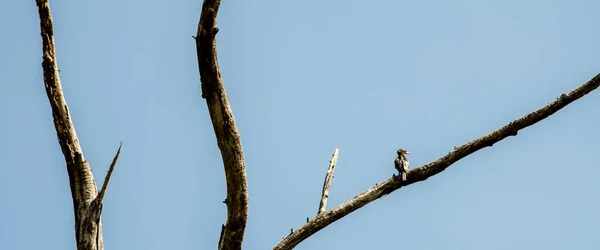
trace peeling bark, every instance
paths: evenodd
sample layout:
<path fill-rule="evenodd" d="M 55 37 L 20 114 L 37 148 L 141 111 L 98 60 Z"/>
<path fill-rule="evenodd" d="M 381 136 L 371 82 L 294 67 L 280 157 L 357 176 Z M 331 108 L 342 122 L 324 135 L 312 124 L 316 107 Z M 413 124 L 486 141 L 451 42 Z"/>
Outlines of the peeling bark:
<path fill-rule="evenodd" d="M 222 157 L 225 172 L 227 188 L 227 220 L 219 241 L 219 249 L 233 250 L 241 249 L 248 215 L 248 197 L 246 173 L 240 136 L 237 129 L 232 111 L 228 101 L 223 81 L 221 77 L 217 56 L 215 35 L 217 34 L 216 19 L 220 3 L 220 0 L 205 0 L 203 4 L 196 37 L 195 36 L 199 70 L 201 79 L 202 95 L 206 100 L 212 123 Z"/>

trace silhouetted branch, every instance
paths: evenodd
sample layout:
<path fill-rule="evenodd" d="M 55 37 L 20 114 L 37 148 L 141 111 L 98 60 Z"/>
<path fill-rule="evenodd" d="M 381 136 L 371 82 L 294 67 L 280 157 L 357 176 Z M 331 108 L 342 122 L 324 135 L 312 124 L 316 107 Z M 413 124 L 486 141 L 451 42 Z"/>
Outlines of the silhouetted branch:
<path fill-rule="evenodd" d="M 330 163 L 326 175 L 323 187 L 321 200 L 320 202 L 318 214 L 325 212 L 326 208 L 326 204 L 329 196 L 329 190 L 333 176 L 336 165 L 337 160 L 339 151 L 339 149 L 335 149 L 335 150 L 330 161 Z"/>
<path fill-rule="evenodd" d="M 196 36 L 196 43 L 198 63 L 201 79 L 202 97 L 206 99 L 211 119 L 224 165 L 227 187 L 227 220 L 223 236 L 220 240 L 219 249 L 234 250 L 241 249 L 248 215 L 248 199 L 246 175 L 241 141 L 228 100 L 218 64 L 215 35 L 219 31 L 215 24 L 220 2 L 219 0 L 205 0 L 203 4 Z"/>
<path fill-rule="evenodd" d="M 508 137 L 517 135 L 518 131 L 534 124 L 548 117 L 569 104 L 596 89 L 600 84 L 600 74 L 599 74 L 586 83 L 566 94 L 563 94 L 556 100 L 535 111 L 516 120 L 491 133 L 456 148 L 448 154 L 435 161 L 415 169 L 409 171 L 406 182 L 391 178 L 378 185 L 365 191 L 335 208 L 320 214 L 299 228 L 279 242 L 273 249 L 279 250 L 286 249 L 291 249 L 310 236 L 334 222 L 371 202 L 404 186 L 414 183 L 422 181 L 441 172 L 457 161 L 483 148 L 488 147 Z"/>

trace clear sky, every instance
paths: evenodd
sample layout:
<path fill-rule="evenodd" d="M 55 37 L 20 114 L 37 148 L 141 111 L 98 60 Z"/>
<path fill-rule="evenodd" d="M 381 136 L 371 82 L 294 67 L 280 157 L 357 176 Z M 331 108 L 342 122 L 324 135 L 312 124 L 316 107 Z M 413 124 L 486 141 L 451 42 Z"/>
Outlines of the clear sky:
<path fill-rule="evenodd" d="M 316 213 L 325 172 L 334 148 L 341 149 L 328 207 L 333 207 L 393 175 L 395 152 L 400 146 L 411 151 L 411 168 L 432 162 L 458 146 L 483 135 L 556 99 L 600 72 L 599 1 L 489 1 L 360 1 L 356 0 L 332 1 L 223 0 L 219 17 L 218 51 L 222 73 L 241 136 L 246 159 L 250 204 L 244 249 L 269 249 Z M 54 18 L 58 58 L 64 90 L 83 150 L 93 169 L 97 183 L 101 182 L 121 140 L 124 146 L 105 199 L 103 219 L 105 249 L 216 249 L 221 224 L 226 220 L 224 171 L 206 105 L 201 97 L 194 39 L 202 1 L 154 1 L 130 0 L 80 1 L 50 0 Z M 598 249 L 600 228 L 600 157 L 600 92 L 594 92 L 569 106 L 553 116 L 459 162 L 435 177 L 399 190 L 338 221 L 300 244 L 296 249 Z M 7 0 L 0 1 L 0 110 L 0 250 L 35 249 L 75 249 L 73 209 L 65 164 L 58 144 L 42 79 L 39 21 L 35 1 Z"/>

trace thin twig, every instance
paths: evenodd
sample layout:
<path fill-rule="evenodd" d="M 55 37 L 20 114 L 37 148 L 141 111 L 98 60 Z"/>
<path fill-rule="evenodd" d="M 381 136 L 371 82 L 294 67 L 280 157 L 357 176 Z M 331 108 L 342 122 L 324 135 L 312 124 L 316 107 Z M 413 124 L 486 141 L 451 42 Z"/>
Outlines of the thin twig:
<path fill-rule="evenodd" d="M 391 178 L 378 185 L 365 191 L 337 207 L 320 214 L 313 219 L 296 230 L 277 244 L 273 249 L 279 250 L 286 249 L 291 249 L 310 236 L 334 222 L 371 202 L 404 186 L 425 180 L 441 172 L 457 161 L 483 148 L 488 147 L 508 137 L 517 135 L 518 131 L 522 129 L 530 126 L 548 117 L 564 107 L 594 90 L 600 86 L 600 74 L 567 94 L 563 94 L 554 101 L 531 113 L 519 118 L 497 130 L 461 146 L 456 148 L 448 154 L 435 161 L 410 171 L 406 182 Z"/>
<path fill-rule="evenodd" d="M 329 195 L 329 191 L 332 179 L 336 165 L 339 151 L 340 150 L 336 148 L 332 156 L 325 179 L 322 192 L 322 195 L 317 215 L 322 213 L 326 211 L 326 204 L 328 200 Z"/>
<path fill-rule="evenodd" d="M 109 169 L 102 185 L 101 190 L 98 195 L 96 199 L 101 203 L 103 199 L 105 193 L 111 176 L 119 156 L 121 149 L 122 145 L 122 141 L 121 140 L 118 150 L 111 163 Z"/>

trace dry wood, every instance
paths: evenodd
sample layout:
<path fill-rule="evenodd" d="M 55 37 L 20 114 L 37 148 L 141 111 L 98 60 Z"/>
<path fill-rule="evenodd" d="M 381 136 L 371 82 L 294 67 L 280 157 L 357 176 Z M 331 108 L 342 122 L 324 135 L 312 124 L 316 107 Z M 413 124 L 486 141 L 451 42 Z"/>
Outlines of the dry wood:
<path fill-rule="evenodd" d="M 326 205 L 329 195 L 329 191 L 330 187 L 337 161 L 339 150 L 340 149 L 335 149 L 335 150 L 330 161 L 330 163 L 326 175 L 323 187 L 321 201 L 320 200 L 319 210 L 317 214 L 320 214 L 326 211 Z"/>
<path fill-rule="evenodd" d="M 224 165 L 227 188 L 227 196 L 226 200 L 227 210 L 227 220 L 219 242 L 219 249 L 234 250 L 241 249 L 248 215 L 248 198 L 246 173 L 241 142 L 232 111 L 229 104 L 218 64 L 215 35 L 218 31 L 216 21 L 220 0 L 205 0 L 203 4 L 196 36 L 195 36 L 202 91 L 202 97 L 206 99 L 211 119 Z"/>
<path fill-rule="evenodd" d="M 407 185 L 422 181 L 441 172 L 457 161 L 483 148 L 488 147 L 510 136 L 516 136 L 518 131 L 534 124 L 548 117 L 569 104 L 596 89 L 600 84 L 600 74 L 568 93 L 562 95 L 556 100 L 533 112 L 517 119 L 497 130 L 454 149 L 453 151 L 433 162 L 409 171 L 406 181 L 402 182 L 394 178 L 391 178 L 365 191 L 342 204 L 337 207 L 320 214 L 287 236 L 274 247 L 275 250 L 292 249 L 301 242 L 315 233 L 341 218 L 379 198 Z"/>
<path fill-rule="evenodd" d="M 109 169 L 106 176 L 100 192 L 99 193 L 96 199 L 98 202 L 102 202 L 103 199 L 107 189 L 109 181 L 113 171 L 117 161 L 120 154 L 121 149 L 122 145 L 122 142 L 120 142 L 120 145 L 114 158 L 109 167 Z"/>
<path fill-rule="evenodd" d="M 36 0 L 39 16 L 42 41 L 43 60 L 42 64 L 45 88 L 52 111 L 53 120 L 59 143 L 66 162 L 74 208 L 75 218 L 75 231 L 78 250 L 103 250 L 102 227 L 100 218 L 102 209 L 102 200 L 97 198 L 98 194 L 96 184 L 89 164 L 85 159 L 71 119 L 66 101 L 63 94 L 57 63 L 54 38 L 53 23 L 48 0 Z M 117 152 L 103 186 L 103 194 L 106 189 L 110 175 L 118 157 Z"/>
<path fill-rule="evenodd" d="M 241 249 L 248 215 L 248 197 L 246 175 L 241 141 L 228 100 L 218 64 L 215 37 L 218 31 L 216 21 L 220 0 L 204 0 L 197 32 L 195 37 L 202 90 L 202 97 L 206 99 L 211 119 L 223 160 L 227 186 L 227 194 L 226 203 L 228 211 L 226 223 L 222 228 L 218 249 Z M 45 89 L 51 106 L 53 119 L 59 143 L 66 162 L 74 208 L 77 250 L 103 250 L 101 214 L 103 198 L 120 152 L 121 145 L 112 162 L 99 194 L 89 163 L 85 159 L 70 116 L 60 81 L 56 57 L 52 18 L 48 0 L 36 0 L 39 12 L 43 54 L 43 68 Z M 441 172 L 457 161 L 483 148 L 488 147 L 508 137 L 517 135 L 518 131 L 542 120 L 592 91 L 600 86 L 600 75 L 597 75 L 585 84 L 566 94 L 561 95 L 557 100 L 490 133 L 459 147 L 435 161 L 409 171 L 406 182 L 391 178 L 365 191 L 344 203 L 330 210 L 325 209 L 338 151 L 335 151 L 325 180 L 319 211 L 316 217 L 296 230 L 291 230 L 289 235 L 276 245 L 273 249 L 291 249 L 307 238 L 330 224 L 377 199 L 382 197 L 404 186 L 425 180 Z"/>

